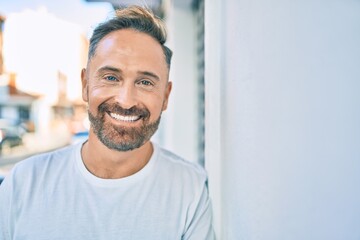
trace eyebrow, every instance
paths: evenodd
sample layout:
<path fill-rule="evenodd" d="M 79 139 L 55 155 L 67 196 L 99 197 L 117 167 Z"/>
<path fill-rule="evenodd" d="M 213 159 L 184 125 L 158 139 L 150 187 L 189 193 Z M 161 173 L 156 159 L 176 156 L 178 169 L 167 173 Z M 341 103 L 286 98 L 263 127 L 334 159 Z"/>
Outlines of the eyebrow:
<path fill-rule="evenodd" d="M 96 71 L 98 72 L 111 71 L 113 72 L 122 73 L 122 70 L 111 66 L 105 66 L 101 67 L 101 68 Z"/>
<path fill-rule="evenodd" d="M 158 81 L 160 81 L 160 80 L 159 76 L 154 73 L 147 71 L 139 71 L 137 72 L 143 75 L 151 77 Z"/>

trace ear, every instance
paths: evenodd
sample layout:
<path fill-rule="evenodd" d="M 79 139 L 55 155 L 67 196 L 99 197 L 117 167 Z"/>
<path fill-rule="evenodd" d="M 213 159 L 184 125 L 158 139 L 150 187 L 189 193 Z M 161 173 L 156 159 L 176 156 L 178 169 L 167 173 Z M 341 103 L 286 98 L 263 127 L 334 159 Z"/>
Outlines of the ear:
<path fill-rule="evenodd" d="M 162 109 L 162 111 L 165 111 L 167 109 L 169 97 L 172 89 L 172 82 L 168 81 L 167 84 L 165 91 L 165 97 Z"/>
<path fill-rule="evenodd" d="M 84 67 L 81 72 L 81 76 L 82 88 L 82 99 L 86 102 L 88 102 L 88 85 L 86 69 Z"/>

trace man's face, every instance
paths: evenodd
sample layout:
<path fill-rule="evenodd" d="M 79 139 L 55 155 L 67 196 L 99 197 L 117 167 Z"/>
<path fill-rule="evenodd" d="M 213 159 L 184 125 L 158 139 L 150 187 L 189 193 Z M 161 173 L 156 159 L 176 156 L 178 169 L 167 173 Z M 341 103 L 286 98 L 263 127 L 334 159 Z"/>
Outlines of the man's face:
<path fill-rule="evenodd" d="M 83 99 L 89 104 L 89 116 L 92 130 L 103 144 L 109 148 L 121 151 L 128 151 L 139 147 L 149 140 L 158 128 L 162 111 L 167 108 L 168 99 L 171 89 L 171 84 L 168 80 L 168 70 L 163 51 L 161 45 L 151 37 L 143 33 L 137 32 L 131 29 L 126 29 L 113 32 L 107 35 L 99 42 L 95 54 L 88 64 L 88 68 L 82 72 Z"/>

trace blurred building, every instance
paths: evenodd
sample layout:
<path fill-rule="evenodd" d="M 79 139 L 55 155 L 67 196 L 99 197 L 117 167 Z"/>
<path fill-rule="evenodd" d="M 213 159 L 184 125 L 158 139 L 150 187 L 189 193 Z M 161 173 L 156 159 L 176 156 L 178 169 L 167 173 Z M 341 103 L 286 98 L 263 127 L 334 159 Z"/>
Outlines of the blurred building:
<path fill-rule="evenodd" d="M 42 8 L 35 11 L 31 10 L 10 14 L 5 21 L 3 35 L 3 47 L 4 65 L 3 70 L 6 74 L 2 76 L 10 76 L 10 85 L 2 88 L 1 98 L 11 105 L 18 105 L 20 99 L 22 105 L 27 104 L 26 112 L 22 106 L 19 117 L 28 115 L 34 123 L 35 129 L 38 133 L 49 133 L 58 127 L 63 129 L 64 125 L 69 125 L 81 108 L 85 113 L 85 106 L 81 99 L 81 83 L 80 74 L 81 70 L 86 64 L 88 41 L 85 34 L 79 26 L 60 19 Z M 6 90 L 10 98 L 6 98 Z"/>
<path fill-rule="evenodd" d="M 5 119 L 18 124 L 23 124 L 30 131 L 34 130 L 32 118 L 32 107 L 34 102 L 39 96 L 29 94 L 18 89 L 16 85 L 16 73 L 7 73 L 4 71 L 3 56 L 3 25 L 5 21 L 5 17 L 0 16 L 0 119 Z"/>
<path fill-rule="evenodd" d="M 34 118 L 33 105 L 36 100 L 40 96 L 29 94 L 19 90 L 16 85 L 16 74 L 12 73 L 6 74 L 7 73 L 0 75 L 0 119 L 6 119 L 15 123 L 24 125 L 28 131 L 34 131 Z"/>

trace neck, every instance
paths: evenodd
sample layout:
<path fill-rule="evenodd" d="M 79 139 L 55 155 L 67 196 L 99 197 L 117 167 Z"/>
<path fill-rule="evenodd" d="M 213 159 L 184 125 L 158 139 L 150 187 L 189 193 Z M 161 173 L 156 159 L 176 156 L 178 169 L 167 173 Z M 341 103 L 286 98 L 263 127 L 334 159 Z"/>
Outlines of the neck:
<path fill-rule="evenodd" d="M 84 164 L 89 171 L 96 176 L 100 178 L 109 179 L 114 179 L 123 178 L 134 174 L 139 171 L 147 164 L 151 157 L 153 152 L 153 147 L 151 142 L 149 141 L 139 148 L 129 151 L 124 152 L 110 149 L 101 143 L 95 135 L 90 134 L 89 139 L 83 146 L 81 150 L 81 154 Z"/>

